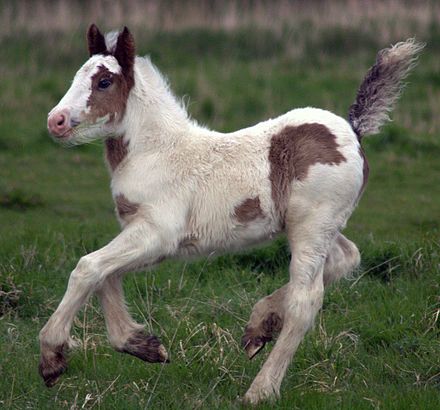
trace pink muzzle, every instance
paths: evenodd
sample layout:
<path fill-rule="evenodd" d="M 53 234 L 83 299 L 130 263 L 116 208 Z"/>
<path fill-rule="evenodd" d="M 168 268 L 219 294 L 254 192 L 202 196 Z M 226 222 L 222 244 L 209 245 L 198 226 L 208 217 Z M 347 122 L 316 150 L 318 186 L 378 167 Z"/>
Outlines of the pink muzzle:
<path fill-rule="evenodd" d="M 49 132 L 54 136 L 59 138 L 65 136 L 71 128 L 70 114 L 67 109 L 61 109 L 63 110 L 56 111 L 50 114 L 48 118 L 47 125 Z"/>

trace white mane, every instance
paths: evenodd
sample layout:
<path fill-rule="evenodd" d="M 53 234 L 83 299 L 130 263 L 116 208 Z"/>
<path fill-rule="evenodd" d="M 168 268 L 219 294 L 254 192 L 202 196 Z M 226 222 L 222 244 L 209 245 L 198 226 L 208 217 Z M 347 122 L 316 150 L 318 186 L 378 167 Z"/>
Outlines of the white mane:
<path fill-rule="evenodd" d="M 175 96 L 170 87 L 168 80 L 151 61 L 150 57 L 148 56 L 141 57 L 137 56 L 135 62 L 135 69 L 138 68 L 141 79 L 145 80 L 148 85 L 147 92 L 154 92 L 159 99 L 178 112 L 179 116 L 183 116 L 188 120 L 190 119 L 184 101 Z"/>

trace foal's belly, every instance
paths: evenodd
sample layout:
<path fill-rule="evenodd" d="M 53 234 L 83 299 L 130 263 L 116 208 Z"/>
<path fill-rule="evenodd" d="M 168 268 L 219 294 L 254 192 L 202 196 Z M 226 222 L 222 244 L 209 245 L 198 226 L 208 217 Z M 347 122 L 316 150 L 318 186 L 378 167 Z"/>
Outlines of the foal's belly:
<path fill-rule="evenodd" d="M 274 226 L 273 222 L 267 219 L 261 218 L 261 220 L 252 221 L 251 223 L 241 224 L 236 224 L 225 229 L 216 231 L 207 230 L 204 235 L 199 235 L 193 233 L 186 236 L 180 241 L 177 252 L 177 256 L 181 257 L 190 256 L 207 256 L 213 254 L 221 254 L 227 252 L 236 252 L 274 239 L 280 232 L 278 228 Z"/>

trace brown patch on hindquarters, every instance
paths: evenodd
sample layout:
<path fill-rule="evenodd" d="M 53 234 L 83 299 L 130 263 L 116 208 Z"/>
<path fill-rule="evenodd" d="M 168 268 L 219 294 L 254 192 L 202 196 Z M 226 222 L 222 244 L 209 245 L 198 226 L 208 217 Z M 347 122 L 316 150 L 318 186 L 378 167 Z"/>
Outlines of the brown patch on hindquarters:
<path fill-rule="evenodd" d="M 339 146 L 336 141 L 336 137 L 326 126 L 316 123 L 308 123 L 297 126 L 289 126 L 285 128 L 280 132 L 272 137 L 269 153 L 270 171 L 269 180 L 270 178 L 272 193 L 272 198 L 279 214 L 280 220 L 284 222 L 291 182 L 295 179 L 300 180 L 306 178 L 309 168 L 317 163 L 331 165 L 337 165 L 347 160 L 338 149 Z"/>
<path fill-rule="evenodd" d="M 38 368 L 40 376 L 42 377 L 47 387 L 51 387 L 55 385 L 62 373 L 64 373 L 67 368 L 67 364 L 64 353 L 65 346 L 64 344 L 54 349 L 43 348 L 41 353 L 39 366 Z"/>
<path fill-rule="evenodd" d="M 115 198 L 116 206 L 118 214 L 122 219 L 136 214 L 139 208 L 139 204 L 130 202 L 123 194 L 118 194 Z"/>
<path fill-rule="evenodd" d="M 239 205 L 234 208 L 234 213 L 237 219 L 241 223 L 247 223 L 259 218 L 265 217 L 264 216 L 260 203 L 260 200 L 258 196 L 254 198 L 249 198 L 244 201 Z"/>
<path fill-rule="evenodd" d="M 242 338 L 242 345 L 251 360 L 264 347 L 266 343 L 272 341 L 275 336 L 281 331 L 282 325 L 282 318 L 275 312 L 269 312 L 263 321 L 256 327 L 252 327 L 252 325 L 246 325 L 245 332 Z"/>
<path fill-rule="evenodd" d="M 111 171 L 116 171 L 115 170 L 124 159 L 128 152 L 128 142 L 125 142 L 123 136 L 112 138 L 108 138 L 105 140 L 106 154 L 106 158 L 109 165 Z"/>
<path fill-rule="evenodd" d="M 169 363 L 168 354 L 165 348 L 157 337 L 153 335 L 147 335 L 144 331 L 140 330 L 134 333 L 125 343 L 123 347 L 119 350 L 122 352 L 127 353 L 147 362 L 154 363 Z"/>

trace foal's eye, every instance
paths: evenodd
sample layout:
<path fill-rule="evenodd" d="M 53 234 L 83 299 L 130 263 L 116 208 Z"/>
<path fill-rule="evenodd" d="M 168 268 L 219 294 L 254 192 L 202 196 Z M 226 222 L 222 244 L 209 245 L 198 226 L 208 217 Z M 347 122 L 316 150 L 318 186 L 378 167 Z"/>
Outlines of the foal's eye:
<path fill-rule="evenodd" d="M 101 90 L 108 88 L 112 83 L 112 81 L 111 80 L 107 78 L 104 78 L 100 80 L 98 84 L 98 88 Z"/>

